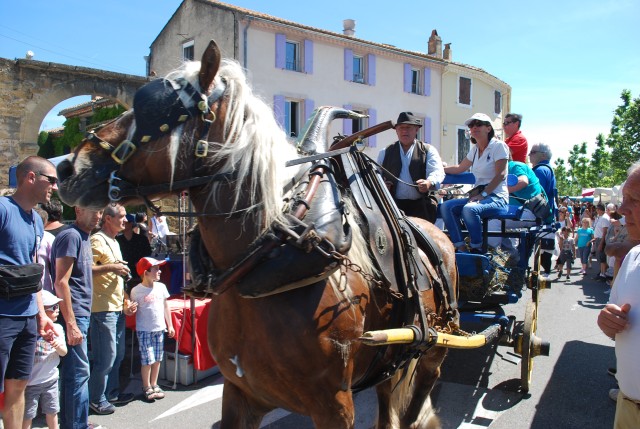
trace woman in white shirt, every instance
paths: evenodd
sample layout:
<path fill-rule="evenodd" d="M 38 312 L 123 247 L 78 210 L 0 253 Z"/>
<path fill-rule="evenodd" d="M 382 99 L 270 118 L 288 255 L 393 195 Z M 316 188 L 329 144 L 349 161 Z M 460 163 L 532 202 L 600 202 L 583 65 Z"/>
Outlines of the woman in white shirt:
<path fill-rule="evenodd" d="M 446 167 L 445 174 L 459 174 L 469 170 L 475 175 L 475 186 L 484 185 L 484 189 L 478 194 L 467 199 L 454 199 L 443 202 L 441 209 L 441 214 L 451 240 L 458 251 L 477 253 L 481 253 L 482 243 L 482 219 L 488 217 L 507 206 L 508 202 L 508 192 L 506 180 L 508 170 L 509 148 L 505 143 L 495 138 L 495 133 L 489 117 L 482 113 L 476 113 L 464 123 L 469 127 L 471 142 L 475 144 L 465 158 L 457 165 Z M 467 250 L 461 230 L 460 218 L 464 221 L 470 236 L 470 249 Z"/>

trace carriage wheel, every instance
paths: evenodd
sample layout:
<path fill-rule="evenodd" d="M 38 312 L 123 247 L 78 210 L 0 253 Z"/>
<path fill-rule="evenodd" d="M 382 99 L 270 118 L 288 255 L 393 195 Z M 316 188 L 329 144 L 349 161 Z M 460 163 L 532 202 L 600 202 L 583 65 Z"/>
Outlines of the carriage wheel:
<path fill-rule="evenodd" d="M 521 353 L 522 357 L 521 364 L 521 387 L 523 392 L 528 392 L 530 387 L 533 364 L 533 340 L 534 340 L 537 327 L 537 304 L 534 300 L 527 304 L 525 314 L 523 332 L 521 339 Z"/>

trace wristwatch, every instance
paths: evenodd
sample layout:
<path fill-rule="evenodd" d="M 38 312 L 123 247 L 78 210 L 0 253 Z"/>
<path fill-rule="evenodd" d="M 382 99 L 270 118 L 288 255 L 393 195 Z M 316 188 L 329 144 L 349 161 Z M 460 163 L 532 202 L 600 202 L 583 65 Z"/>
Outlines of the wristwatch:
<path fill-rule="evenodd" d="M 486 198 L 488 195 L 486 191 L 482 191 L 481 194 L 482 197 Z"/>

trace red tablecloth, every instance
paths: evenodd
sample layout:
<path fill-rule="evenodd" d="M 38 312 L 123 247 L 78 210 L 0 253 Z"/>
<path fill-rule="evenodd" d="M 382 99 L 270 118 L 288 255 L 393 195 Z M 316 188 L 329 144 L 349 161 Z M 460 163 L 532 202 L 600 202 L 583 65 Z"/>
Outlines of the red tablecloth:
<path fill-rule="evenodd" d="M 179 353 L 193 356 L 193 364 L 196 369 L 201 370 L 206 370 L 216 365 L 215 361 L 211 355 L 207 340 L 207 324 L 210 306 L 210 299 L 195 299 L 195 323 L 196 327 L 195 344 L 195 350 L 192 350 L 192 336 L 193 328 L 191 318 L 191 304 L 189 299 L 175 298 L 169 298 L 168 302 L 171 313 L 172 322 L 176 333 L 175 338 L 178 344 L 178 349 Z M 126 326 L 131 329 L 135 329 L 135 316 L 128 316 Z M 184 332 L 180 332 L 184 321 Z"/>

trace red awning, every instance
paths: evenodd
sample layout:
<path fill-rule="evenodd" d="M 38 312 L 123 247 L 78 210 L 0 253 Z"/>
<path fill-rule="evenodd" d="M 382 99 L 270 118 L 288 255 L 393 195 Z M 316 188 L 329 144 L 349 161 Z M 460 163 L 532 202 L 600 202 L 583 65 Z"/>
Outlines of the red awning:
<path fill-rule="evenodd" d="M 583 188 L 582 191 L 582 197 L 584 197 L 593 196 L 594 194 L 595 188 Z"/>

